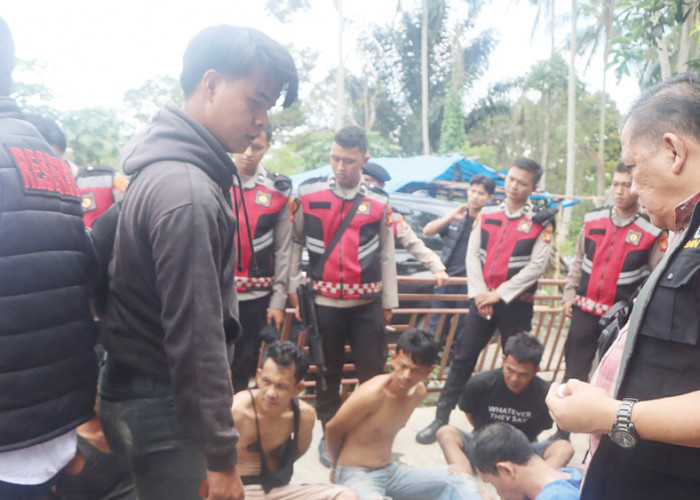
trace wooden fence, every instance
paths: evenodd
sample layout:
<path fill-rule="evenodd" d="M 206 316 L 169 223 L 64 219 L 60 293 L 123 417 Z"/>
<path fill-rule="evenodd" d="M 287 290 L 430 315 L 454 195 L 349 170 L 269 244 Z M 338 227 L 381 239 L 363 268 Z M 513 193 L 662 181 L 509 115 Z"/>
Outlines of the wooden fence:
<path fill-rule="evenodd" d="M 537 336 L 544 346 L 545 350 L 540 366 L 540 375 L 549 380 L 555 380 L 563 372 L 564 356 L 564 346 L 568 329 L 568 320 L 562 313 L 561 290 L 566 280 L 562 279 L 540 279 L 535 297 L 534 315 L 532 325 L 532 333 Z M 446 369 L 457 330 L 459 316 L 471 313 L 468 308 L 455 308 L 433 309 L 429 307 L 404 307 L 394 310 L 394 318 L 408 318 L 408 321 L 388 325 L 389 352 L 394 351 L 396 335 L 407 329 L 415 327 L 427 328 L 431 316 L 438 315 L 437 332 L 443 331 L 447 321 L 446 337 L 438 368 L 431 376 L 428 386 L 430 391 L 439 391 L 447 376 Z M 502 347 L 500 341 L 500 335 L 496 334 L 482 352 L 475 368 L 476 372 L 493 369 L 501 366 Z M 409 293 L 400 293 L 399 298 L 402 305 L 413 303 L 425 303 L 436 298 L 446 302 L 465 301 L 465 296 L 457 294 Z M 287 309 L 282 335 L 282 340 L 293 339 L 300 345 L 304 346 L 306 340 L 304 334 L 295 334 L 293 310 Z M 344 377 L 342 381 L 342 389 L 344 393 L 349 391 L 359 382 L 353 375 L 354 365 L 349 362 L 344 365 Z M 419 278 L 407 276 L 398 276 L 399 285 L 430 285 L 435 283 L 433 278 Z M 315 380 L 304 381 L 307 387 L 305 398 L 313 400 L 314 394 Z M 450 284 L 466 284 L 466 278 L 450 278 Z M 312 365 L 309 370 L 312 374 L 316 372 L 316 366 Z M 350 348 L 346 345 L 346 352 L 350 353 Z M 263 344 L 261 352 L 266 348 Z"/>

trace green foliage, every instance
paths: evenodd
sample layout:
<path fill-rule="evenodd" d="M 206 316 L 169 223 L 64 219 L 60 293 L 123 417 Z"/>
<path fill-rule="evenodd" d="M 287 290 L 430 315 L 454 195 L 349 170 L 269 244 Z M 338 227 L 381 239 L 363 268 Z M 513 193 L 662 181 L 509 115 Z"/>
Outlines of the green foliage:
<path fill-rule="evenodd" d="M 618 35 L 613 42 L 611 52 L 618 79 L 625 75 L 636 76 L 643 89 L 661 80 L 666 72 L 674 73 L 685 69 L 685 64 L 692 68 L 700 69 L 698 34 L 688 30 L 687 37 L 683 35 L 682 25 L 690 15 L 690 22 L 695 23 L 699 2 L 695 0 L 622 0 L 616 10 L 617 28 Z"/>
<path fill-rule="evenodd" d="M 184 102 L 184 97 L 178 80 L 168 75 L 163 75 L 146 80 L 140 87 L 126 91 L 123 100 L 131 118 L 137 128 L 144 126 L 149 123 L 152 116 L 168 102 L 174 102 L 177 106 L 181 106 Z"/>
<path fill-rule="evenodd" d="M 459 82 L 457 79 L 458 72 L 454 72 L 446 99 L 444 115 L 441 126 L 440 147 L 440 153 L 446 153 L 456 151 L 466 142 L 465 124 Z"/>
<path fill-rule="evenodd" d="M 12 97 L 21 109 L 29 111 L 56 119 L 58 114 L 51 106 L 54 96 L 53 92 L 49 87 L 42 83 L 34 83 L 39 82 L 47 81 L 47 65 L 43 62 L 36 60 L 24 60 L 18 59 L 13 74 L 14 79 Z"/>
<path fill-rule="evenodd" d="M 106 165 L 117 167 L 120 148 L 124 144 L 125 139 L 122 133 L 123 122 L 114 110 L 99 107 L 76 110 L 64 113 L 62 117 L 62 126 L 67 139 L 68 146 L 73 150 L 74 162 L 79 165 Z"/>

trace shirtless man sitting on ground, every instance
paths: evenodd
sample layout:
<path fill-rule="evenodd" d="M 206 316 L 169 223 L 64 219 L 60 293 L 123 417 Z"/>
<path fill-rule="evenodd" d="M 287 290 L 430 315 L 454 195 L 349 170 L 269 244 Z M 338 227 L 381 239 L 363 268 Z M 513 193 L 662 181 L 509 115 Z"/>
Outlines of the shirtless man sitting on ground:
<path fill-rule="evenodd" d="M 315 409 L 297 397 L 304 387 L 301 382 L 309 367 L 308 358 L 299 347 L 288 341 L 277 341 L 269 345 L 263 357 L 263 363 L 256 373 L 257 388 L 240 392 L 235 395 L 232 411 L 240 437 L 237 445 L 238 455 L 238 470 L 245 487 L 245 499 L 250 500 L 357 500 L 358 496 L 353 492 L 341 486 L 330 484 L 312 484 L 290 485 L 294 462 L 306 452 L 310 444 L 316 415 Z"/>
<path fill-rule="evenodd" d="M 326 425 L 326 439 L 333 466 L 331 477 L 336 483 L 350 488 L 358 493 L 361 500 L 378 500 L 389 498 L 396 500 L 421 498 L 434 500 L 469 499 L 478 499 L 479 495 L 473 478 L 467 474 L 448 472 L 448 466 L 424 467 L 403 466 L 392 462 L 392 444 L 397 433 L 406 423 L 416 406 L 424 399 L 427 389 L 421 381 L 428 377 L 434 367 L 439 346 L 433 334 L 416 328 L 403 333 L 397 343 L 396 352 L 391 354 L 392 372 L 376 376 L 359 386 Z"/>

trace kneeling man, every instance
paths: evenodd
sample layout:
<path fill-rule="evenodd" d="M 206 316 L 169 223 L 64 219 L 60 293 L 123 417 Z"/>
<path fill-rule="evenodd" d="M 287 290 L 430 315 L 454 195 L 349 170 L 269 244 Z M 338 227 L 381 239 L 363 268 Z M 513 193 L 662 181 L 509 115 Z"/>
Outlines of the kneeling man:
<path fill-rule="evenodd" d="M 395 500 L 420 498 L 440 500 L 465 499 L 478 499 L 479 495 L 472 477 L 467 474 L 449 472 L 447 466 L 427 467 L 402 466 L 392 462 L 392 444 L 397 433 L 406 423 L 415 408 L 425 397 L 427 389 L 421 381 L 429 376 L 435 364 L 439 346 L 433 334 L 416 328 L 403 333 L 397 343 L 396 352 L 391 354 L 392 372 L 375 376 L 358 387 L 326 425 L 326 439 L 333 466 L 332 472 L 335 482 L 351 488 L 357 492 L 361 500 L 379 500 L 389 497 Z"/>
<path fill-rule="evenodd" d="M 574 454 L 572 445 L 565 439 L 550 439 L 538 442 L 536 440 L 539 433 L 551 427 L 553 422 L 545 403 L 549 385 L 546 381 L 536 376 L 544 349 L 537 338 L 525 332 L 521 332 L 509 338 L 505 345 L 502 363 L 502 368 L 479 373 L 470 378 L 461 397 L 459 405 L 476 431 L 493 422 L 507 422 L 523 432 L 529 440 L 534 451 L 556 469 L 565 466 Z M 448 463 L 457 466 L 459 471 L 472 472 L 469 442 L 473 439 L 471 435 L 452 426 L 443 426 L 438 430 L 437 437 Z"/>
<path fill-rule="evenodd" d="M 308 359 L 299 347 L 289 341 L 278 341 L 269 345 L 263 357 L 263 363 L 256 375 L 257 388 L 237 393 L 234 399 L 233 414 L 240 437 L 237 445 L 238 457 L 238 467 L 245 490 L 245 499 L 250 500 L 354 500 L 358 498 L 355 493 L 340 486 L 329 484 L 312 484 L 290 485 L 294 462 L 306 452 L 311 442 L 316 413 L 310 405 L 297 398 L 303 387 L 302 380 L 308 369 Z"/>
<path fill-rule="evenodd" d="M 493 485 L 501 497 L 514 500 L 576 500 L 580 498 L 581 471 L 573 468 L 565 468 L 555 469 L 535 453 L 524 433 L 509 424 L 498 422 L 485 427 L 476 433 L 472 448 L 473 464 L 483 480 Z"/>

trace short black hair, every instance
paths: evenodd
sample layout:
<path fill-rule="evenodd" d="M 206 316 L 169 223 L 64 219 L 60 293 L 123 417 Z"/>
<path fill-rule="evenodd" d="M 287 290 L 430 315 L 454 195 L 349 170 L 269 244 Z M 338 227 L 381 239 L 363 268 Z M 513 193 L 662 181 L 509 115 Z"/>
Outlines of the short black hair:
<path fill-rule="evenodd" d="M 8 25 L 2 17 L 0 17 L 0 96 L 9 96 L 11 92 L 12 82 L 12 75 L 15 65 L 15 47 L 11 32 Z"/>
<path fill-rule="evenodd" d="M 631 174 L 631 173 L 630 169 L 626 166 L 625 166 L 624 162 L 620 161 L 616 166 L 616 167 L 614 172 L 619 173 Z"/>
<path fill-rule="evenodd" d="M 497 463 L 507 461 L 525 466 L 535 453 L 524 433 L 510 424 L 502 422 L 496 422 L 483 427 L 475 433 L 474 439 L 470 444 L 470 457 L 472 464 L 478 471 L 498 475 Z"/>
<path fill-rule="evenodd" d="M 276 341 L 269 344 L 263 355 L 262 364 L 268 359 L 272 359 L 275 363 L 281 366 L 288 367 L 294 364 L 295 370 L 295 380 L 297 384 L 303 379 L 307 372 L 309 367 L 309 361 L 308 357 L 301 348 L 292 342 L 288 341 Z"/>
<path fill-rule="evenodd" d="M 542 343 L 534 336 L 526 332 L 520 332 L 510 337 L 507 341 L 503 350 L 505 356 L 511 355 L 520 363 L 534 363 L 535 367 L 539 366 L 544 350 Z"/>
<path fill-rule="evenodd" d="M 492 178 L 484 174 L 476 174 L 470 179 L 469 184 L 472 185 L 478 184 L 483 186 L 485 190 L 488 194 L 494 194 L 495 190 L 495 180 Z"/>
<path fill-rule="evenodd" d="M 334 141 L 345 149 L 358 148 L 365 155 L 368 151 L 368 140 L 364 129 L 356 126 L 349 126 L 339 130 L 334 137 Z"/>
<path fill-rule="evenodd" d="M 700 143 L 700 73 L 692 71 L 673 76 L 651 87 L 644 92 L 635 100 L 622 121 L 622 127 L 629 122 L 631 137 L 638 139 L 650 139 L 654 141 L 659 141 L 665 132 L 680 132 L 692 137 Z"/>
<path fill-rule="evenodd" d="M 189 43 L 183 57 L 183 69 L 179 80 L 186 98 L 190 97 L 207 71 L 213 69 L 230 78 L 241 78 L 249 75 L 254 67 L 259 67 L 270 76 L 279 79 L 285 97 L 283 107 L 289 107 L 298 97 L 298 76 L 296 66 L 288 50 L 265 34 L 252 28 L 223 25 L 207 27 L 197 34 Z"/>
<path fill-rule="evenodd" d="M 57 148 L 63 153 L 67 147 L 67 143 L 65 135 L 57 123 L 52 119 L 47 116 L 33 113 L 25 113 L 24 116 L 26 121 L 27 121 L 34 125 L 48 143 Z"/>
<path fill-rule="evenodd" d="M 411 357 L 412 361 L 423 366 L 427 366 L 434 365 L 437 361 L 437 357 L 439 349 L 439 344 L 434 334 L 422 329 L 414 328 L 409 329 L 402 333 L 398 339 L 396 346 L 396 354 L 403 352 Z"/>
<path fill-rule="evenodd" d="M 540 165 L 535 161 L 529 158 L 521 157 L 512 162 L 512 166 L 520 168 L 530 172 L 533 174 L 533 184 L 537 185 L 542 175 L 542 169 Z"/>

